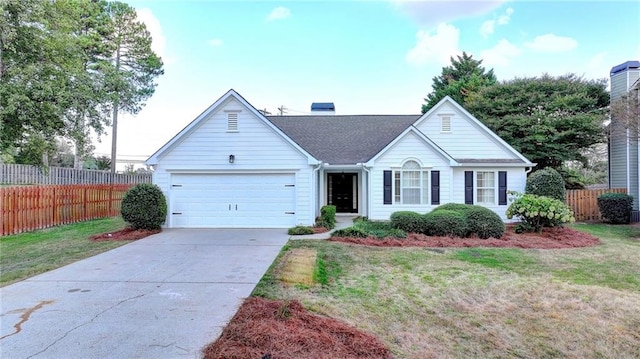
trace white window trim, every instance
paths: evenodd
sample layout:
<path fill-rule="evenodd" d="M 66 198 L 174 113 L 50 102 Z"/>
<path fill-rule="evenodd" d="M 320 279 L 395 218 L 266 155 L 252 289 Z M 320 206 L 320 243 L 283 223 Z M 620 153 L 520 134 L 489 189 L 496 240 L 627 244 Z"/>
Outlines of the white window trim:
<path fill-rule="evenodd" d="M 474 173 L 474 204 L 481 205 L 489 205 L 493 206 L 498 205 L 498 195 L 499 187 L 498 180 L 499 174 L 498 176 L 498 171 L 485 171 L 475 170 Z M 478 187 L 478 172 L 487 173 L 493 173 L 494 180 L 493 187 Z M 493 202 L 483 202 L 479 201 L 478 194 L 478 189 L 493 189 L 494 191 Z"/>
<path fill-rule="evenodd" d="M 430 178 L 432 166 L 422 166 L 420 162 L 416 159 L 408 159 L 403 161 L 401 166 L 397 167 L 392 167 L 392 205 L 416 206 L 430 205 L 431 197 L 430 188 L 431 190 L 431 178 Z M 410 161 L 417 162 L 419 168 L 415 170 L 418 171 L 420 175 L 419 179 L 420 187 L 420 203 L 411 203 L 409 204 L 403 203 L 403 182 L 404 178 L 403 171 L 404 164 Z M 400 193 L 397 193 L 396 188 L 396 174 L 399 173 Z M 427 195 L 425 204 L 425 190 Z M 426 181 L 426 188 L 423 186 Z M 400 201 L 396 201 L 398 197 Z"/>

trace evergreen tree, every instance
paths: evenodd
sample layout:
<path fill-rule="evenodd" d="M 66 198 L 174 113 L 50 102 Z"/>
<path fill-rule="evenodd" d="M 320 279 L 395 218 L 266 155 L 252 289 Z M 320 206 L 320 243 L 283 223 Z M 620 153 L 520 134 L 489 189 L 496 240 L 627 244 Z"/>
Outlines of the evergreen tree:
<path fill-rule="evenodd" d="M 425 99 L 426 103 L 422 105 L 422 113 L 425 113 L 434 106 L 447 95 L 463 106 L 465 105 L 467 98 L 483 88 L 496 83 L 496 77 L 493 72 L 493 69 L 487 71 L 481 65 L 483 60 L 476 60 L 470 55 L 465 52 L 461 56 L 457 56 L 457 60 L 451 57 L 451 65 L 443 68 L 442 69 L 442 74 L 433 78 L 432 91 Z"/>
<path fill-rule="evenodd" d="M 533 162 L 538 164 L 537 169 L 548 167 L 559 169 L 565 161 L 587 162 L 584 153 L 595 144 L 604 142 L 604 122 L 607 118 L 607 109 L 609 102 L 609 95 L 606 89 L 606 80 L 586 80 L 573 74 L 555 77 L 546 74 L 538 78 L 520 78 L 496 84 L 477 93 L 466 103 L 466 109 L 507 142 Z"/>

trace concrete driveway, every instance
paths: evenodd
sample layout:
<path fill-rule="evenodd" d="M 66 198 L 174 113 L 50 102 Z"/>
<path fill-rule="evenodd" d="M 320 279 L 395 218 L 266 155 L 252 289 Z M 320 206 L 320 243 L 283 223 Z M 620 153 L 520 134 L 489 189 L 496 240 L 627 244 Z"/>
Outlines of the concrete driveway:
<path fill-rule="evenodd" d="M 199 358 L 203 347 L 216 339 L 242 302 L 249 295 L 289 238 L 284 229 L 211 230 L 171 229 L 113 250 L 0 289 L 0 358 Z"/>

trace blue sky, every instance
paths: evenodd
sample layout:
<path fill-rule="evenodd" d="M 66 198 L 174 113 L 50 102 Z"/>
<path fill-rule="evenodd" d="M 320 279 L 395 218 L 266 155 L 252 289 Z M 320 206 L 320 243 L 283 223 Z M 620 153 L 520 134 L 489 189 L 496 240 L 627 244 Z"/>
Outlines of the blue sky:
<path fill-rule="evenodd" d="M 235 1 L 125 0 L 134 8 L 153 36 L 153 48 L 165 60 L 165 75 L 159 78 L 156 92 L 137 116 L 121 115 L 118 134 L 118 157 L 124 159 L 147 158 L 218 98 L 232 87 L 257 108 L 275 113 L 283 104 L 292 116 L 308 113 L 311 102 L 330 101 L 336 103 L 336 114 L 404 114 L 419 113 L 424 97 L 430 92 L 432 80 L 449 62 L 449 58 L 465 51 L 484 61 L 485 68 L 493 68 L 499 80 L 550 73 L 556 75 L 572 72 L 587 78 L 608 78 L 611 67 L 629 60 L 640 60 L 640 2 L 635 1 L 351 1 Z M 96 154 L 109 154 L 111 136 L 103 136 L 102 143 L 96 143 Z"/>

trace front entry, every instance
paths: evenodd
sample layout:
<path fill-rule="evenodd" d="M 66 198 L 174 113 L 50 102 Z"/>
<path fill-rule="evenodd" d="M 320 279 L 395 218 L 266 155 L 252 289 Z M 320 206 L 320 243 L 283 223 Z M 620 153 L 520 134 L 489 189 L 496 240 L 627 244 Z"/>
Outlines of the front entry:
<path fill-rule="evenodd" d="M 327 173 L 327 203 L 330 205 L 335 205 L 337 213 L 358 213 L 358 173 Z"/>

